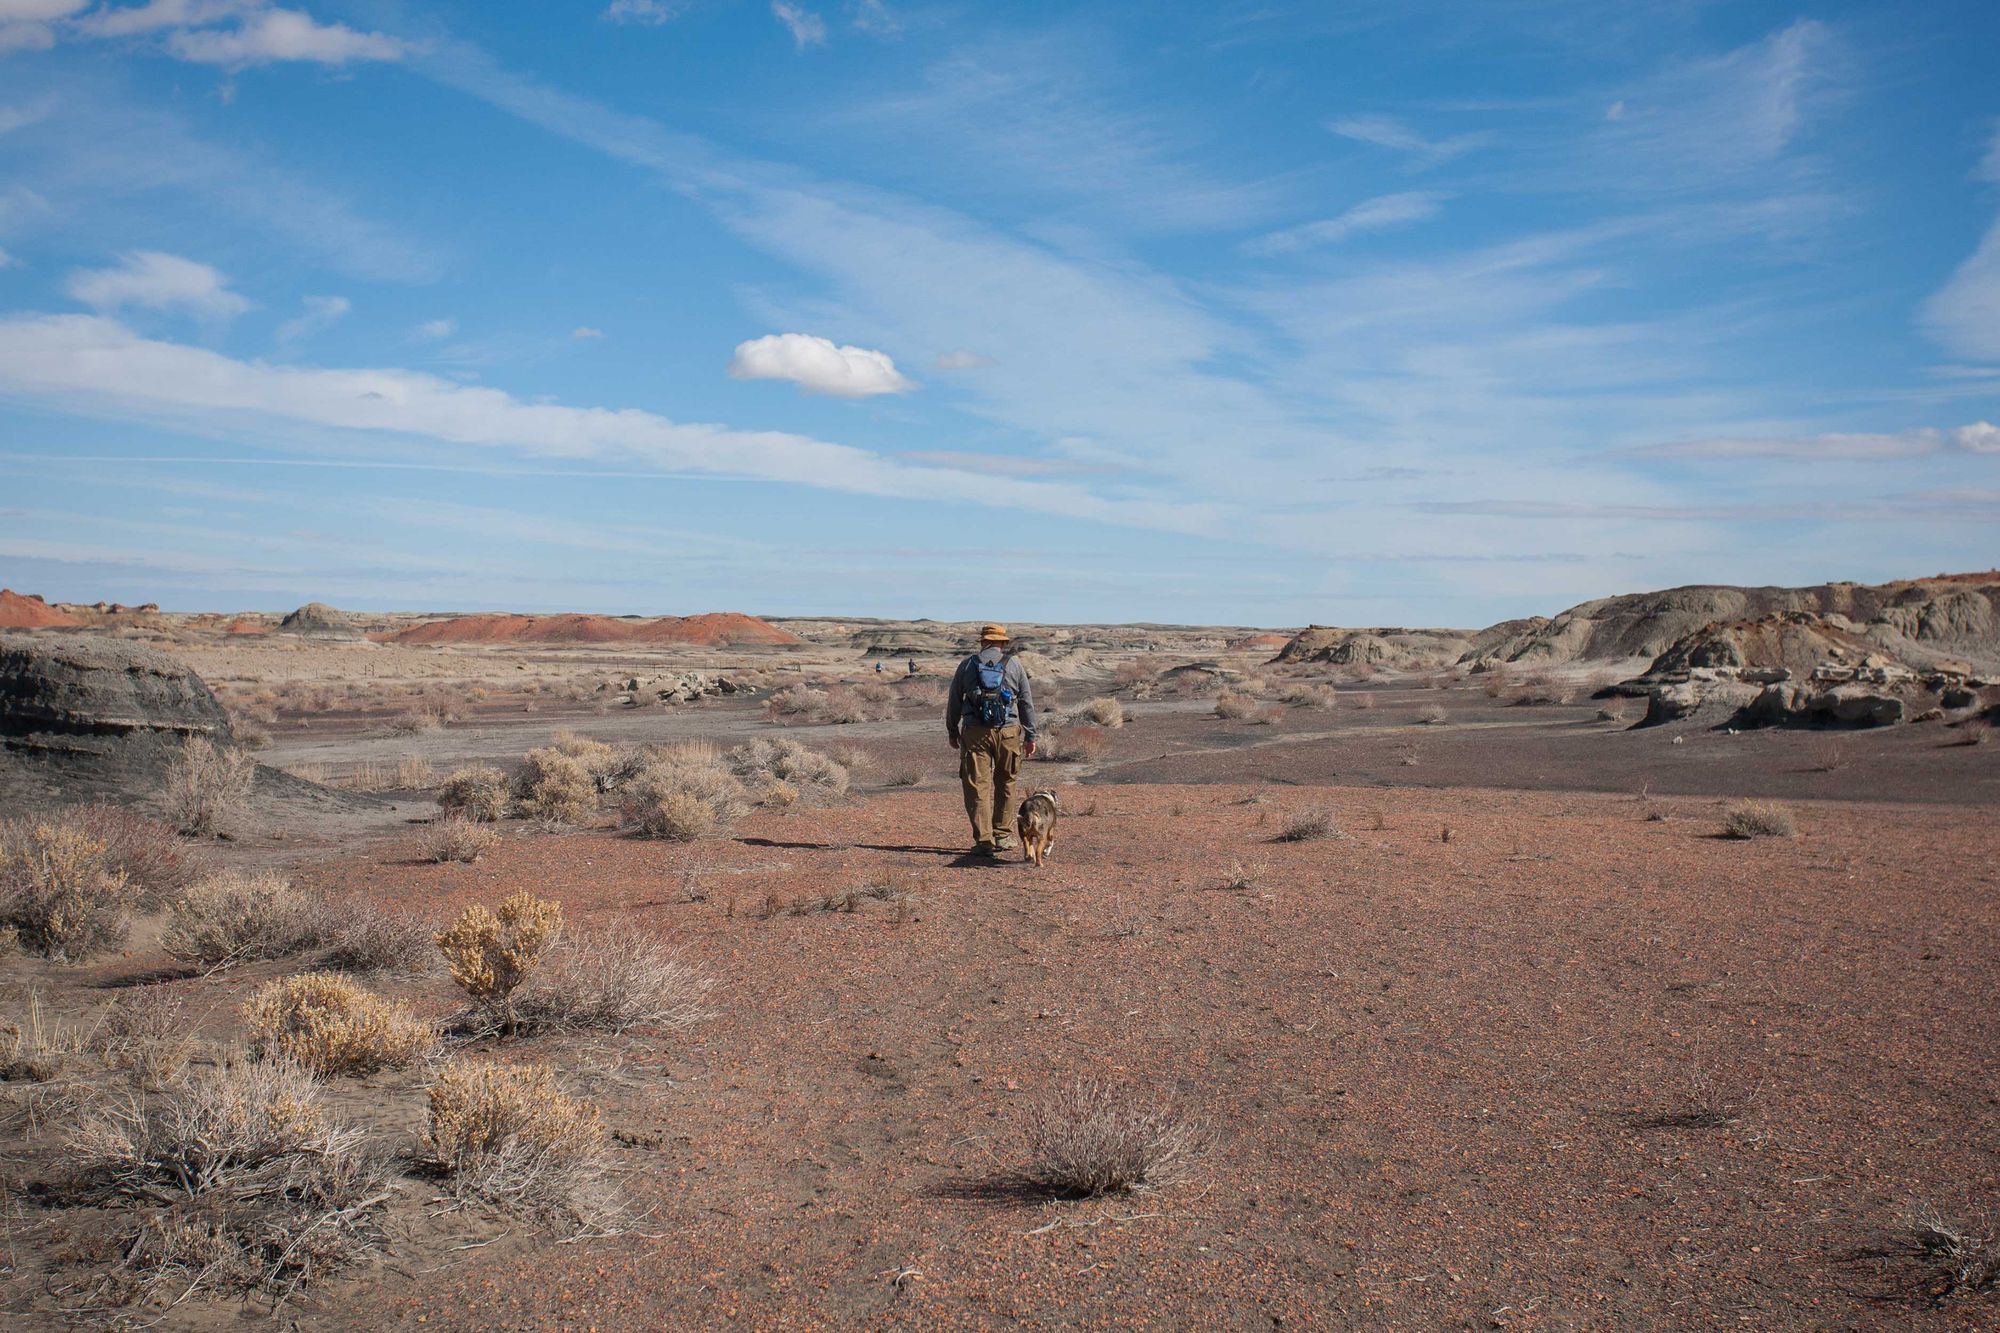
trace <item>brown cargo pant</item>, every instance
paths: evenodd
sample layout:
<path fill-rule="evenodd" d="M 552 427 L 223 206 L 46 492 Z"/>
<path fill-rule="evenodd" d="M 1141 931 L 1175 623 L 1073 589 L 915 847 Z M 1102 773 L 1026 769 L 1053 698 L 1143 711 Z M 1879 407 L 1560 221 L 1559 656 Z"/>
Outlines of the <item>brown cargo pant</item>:
<path fill-rule="evenodd" d="M 994 843 L 999 836 L 1011 836 L 1019 803 L 1014 788 L 1023 758 L 1024 745 L 1021 727 L 1016 723 L 994 728 L 968 722 L 960 725 L 959 770 L 964 800 L 976 843 Z"/>

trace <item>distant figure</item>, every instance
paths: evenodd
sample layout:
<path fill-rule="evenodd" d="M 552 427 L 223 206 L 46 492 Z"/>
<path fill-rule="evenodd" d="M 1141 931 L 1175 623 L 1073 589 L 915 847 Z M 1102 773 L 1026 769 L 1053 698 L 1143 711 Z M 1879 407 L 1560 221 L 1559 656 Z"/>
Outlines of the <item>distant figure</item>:
<path fill-rule="evenodd" d="M 913 676 L 917 673 L 918 669 L 916 660 L 913 657 L 908 660 L 907 667 L 907 674 Z"/>
<path fill-rule="evenodd" d="M 1017 815 L 1014 787 L 1021 763 L 1036 753 L 1034 709 L 1026 667 L 1007 651 L 1010 637 L 1004 625 L 986 624 L 981 629 L 979 650 L 959 664 L 948 692 L 945 720 L 950 746 L 960 752 L 959 770 L 967 814 L 972 826 L 975 855 L 992 856 L 1014 845 L 1010 831 Z"/>
<path fill-rule="evenodd" d="M 877 660 L 874 665 L 875 673 L 879 675 L 883 673 L 883 662 Z"/>

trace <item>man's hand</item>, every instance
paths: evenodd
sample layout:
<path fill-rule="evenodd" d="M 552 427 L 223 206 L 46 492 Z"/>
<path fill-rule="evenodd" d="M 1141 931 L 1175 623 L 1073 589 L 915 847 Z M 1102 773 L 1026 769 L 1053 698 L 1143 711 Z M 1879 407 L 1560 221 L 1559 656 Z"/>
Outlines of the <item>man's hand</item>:
<path fill-rule="evenodd" d="M 1025 759 L 1033 759 L 1037 752 L 1037 745 L 1035 739 L 1028 739 L 1025 744 L 1024 755 Z"/>
<path fill-rule="evenodd" d="M 955 733 L 947 733 L 948 747 L 954 750 L 958 749 L 960 744 L 958 735 Z"/>

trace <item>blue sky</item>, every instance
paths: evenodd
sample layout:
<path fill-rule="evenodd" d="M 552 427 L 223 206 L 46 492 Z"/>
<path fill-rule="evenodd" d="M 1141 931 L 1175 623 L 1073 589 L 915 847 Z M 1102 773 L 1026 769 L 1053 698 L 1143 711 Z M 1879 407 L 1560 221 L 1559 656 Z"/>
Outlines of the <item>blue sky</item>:
<path fill-rule="evenodd" d="M 0 582 L 60 599 L 156 600 L 171 608 L 526 609 L 1294 623 L 1471 625 L 1671 583 L 1875 580 L 2000 563 L 2000 6 L 1488 0 L 1090 6 L 857 0 L 611 0 L 570 4 L 219 0 L 0 0 Z"/>

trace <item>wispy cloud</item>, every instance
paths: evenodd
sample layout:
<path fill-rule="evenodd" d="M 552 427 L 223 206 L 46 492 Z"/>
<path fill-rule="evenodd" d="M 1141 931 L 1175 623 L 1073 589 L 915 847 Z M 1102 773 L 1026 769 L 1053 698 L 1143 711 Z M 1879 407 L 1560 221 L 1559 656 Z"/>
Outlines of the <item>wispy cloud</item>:
<path fill-rule="evenodd" d="M 304 308 L 301 314 L 279 325 L 273 334 L 279 343 L 288 344 L 308 338 L 328 328 L 351 312 L 351 303 L 347 298 L 339 296 L 305 296 L 302 302 Z"/>
<path fill-rule="evenodd" d="M 543 458 L 591 460 L 722 475 L 737 475 L 856 493 L 959 501 L 1176 531 L 1209 530 L 1218 519 L 1210 506 L 1104 499 L 1072 486 L 904 465 L 865 450 L 791 434 L 679 423 L 650 412 L 522 402 L 499 390 L 464 385 L 404 369 L 321 369 L 243 362 L 202 348 L 143 338 L 115 321 L 93 316 L 0 316 L 0 390 L 53 403 L 83 414 L 170 417 L 182 424 L 262 421 L 422 439 Z"/>
<path fill-rule="evenodd" d="M 158 251 L 132 251 L 122 256 L 119 264 L 112 268 L 75 271 L 64 286 L 75 299 L 104 311 L 133 306 L 156 310 L 182 309 L 207 319 L 229 319 L 250 309 L 250 302 L 228 288 L 227 280 L 213 266 Z"/>
<path fill-rule="evenodd" d="M 1326 128 L 1338 136 L 1405 154 L 1416 168 L 1425 169 L 1442 164 L 1495 142 L 1495 135 L 1485 131 L 1470 132 L 1439 138 L 1426 137 L 1400 118 L 1385 114 L 1358 114 L 1339 117 L 1327 123 Z"/>
<path fill-rule="evenodd" d="M 991 358 L 967 349 L 956 349 L 940 354 L 934 361 L 935 367 L 941 370 L 952 371 L 973 369 L 994 364 Z"/>
<path fill-rule="evenodd" d="M 637 24 L 649 26 L 661 26 L 682 15 L 688 6 L 685 0 L 613 0 L 601 15 L 606 21 L 618 24 Z"/>
<path fill-rule="evenodd" d="M 214 29 L 184 29 L 173 32 L 168 41 L 168 50 L 185 61 L 237 67 L 274 62 L 303 62 L 342 66 L 357 61 L 394 61 L 407 54 L 407 44 L 381 33 L 361 32 L 338 23 L 323 24 L 298 11 L 272 8 L 252 10 L 233 26 Z"/>
<path fill-rule="evenodd" d="M 1388 229 L 1435 216 L 1448 195 L 1436 192 L 1406 192 L 1381 196 L 1364 201 L 1331 218 L 1295 226 L 1254 239 L 1242 247 L 1245 253 L 1263 256 L 1279 255 L 1341 242 L 1357 234 Z"/>
<path fill-rule="evenodd" d="M 452 337 L 458 330 L 458 323 L 455 318 L 439 317 L 419 323 L 413 331 L 416 337 L 426 340 L 441 340 Z"/>
<path fill-rule="evenodd" d="M 1892 433 L 1832 433 L 1795 437 L 1721 437 L 1680 441 L 1636 447 L 1625 451 L 1633 456 L 1693 460 L 1789 459 L 1805 461 L 1862 461 L 1911 459 L 1953 450 L 1981 454 L 2000 454 L 2000 428 L 1983 420 L 1948 429 L 1918 428 Z"/>
<path fill-rule="evenodd" d="M 772 0 L 770 7 L 772 15 L 790 32 L 797 49 L 802 50 L 809 46 L 826 44 L 827 30 L 824 19 L 818 13 L 783 0 Z"/>

